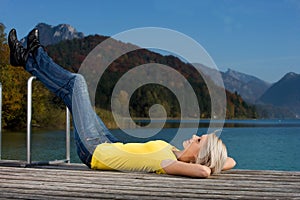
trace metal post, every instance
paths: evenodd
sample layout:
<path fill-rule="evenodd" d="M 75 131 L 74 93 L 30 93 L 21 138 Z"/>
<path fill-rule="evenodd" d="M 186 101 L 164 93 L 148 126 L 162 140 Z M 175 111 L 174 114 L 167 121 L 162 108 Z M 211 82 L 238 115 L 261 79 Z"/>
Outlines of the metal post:
<path fill-rule="evenodd" d="M 32 115 L 32 83 L 35 78 L 37 77 L 33 76 L 28 79 L 27 92 L 27 164 L 32 164 L 31 157 L 31 133 Z M 70 163 L 70 113 L 68 108 L 66 106 L 66 158 L 65 160 L 45 161 L 34 163 L 37 164 L 55 164 L 59 163 L 64 162 Z"/>
<path fill-rule="evenodd" d="M 2 85 L 0 81 L 0 161 L 2 158 Z"/>
<path fill-rule="evenodd" d="M 68 108 L 66 106 L 66 162 L 69 163 L 70 163 L 70 113 Z"/>
<path fill-rule="evenodd" d="M 28 79 L 27 91 L 28 89 L 27 98 L 27 164 L 31 164 L 31 132 L 32 114 L 32 83 L 35 78 L 37 77 L 33 76 Z"/>

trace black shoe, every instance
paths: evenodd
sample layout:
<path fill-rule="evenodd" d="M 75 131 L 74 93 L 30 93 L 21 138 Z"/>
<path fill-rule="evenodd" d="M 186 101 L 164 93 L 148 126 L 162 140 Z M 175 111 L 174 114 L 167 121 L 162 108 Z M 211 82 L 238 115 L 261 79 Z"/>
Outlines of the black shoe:
<path fill-rule="evenodd" d="M 17 30 L 13 29 L 9 32 L 8 41 L 8 42 L 10 50 L 10 62 L 12 66 L 21 66 L 25 67 L 28 56 L 28 52 L 26 50 L 18 40 L 16 35 L 16 31 Z"/>
<path fill-rule="evenodd" d="M 28 52 L 34 54 L 37 49 L 37 48 L 41 46 L 39 39 L 39 33 L 38 29 L 34 28 L 36 29 L 34 29 L 28 34 L 27 39 L 27 48 Z"/>

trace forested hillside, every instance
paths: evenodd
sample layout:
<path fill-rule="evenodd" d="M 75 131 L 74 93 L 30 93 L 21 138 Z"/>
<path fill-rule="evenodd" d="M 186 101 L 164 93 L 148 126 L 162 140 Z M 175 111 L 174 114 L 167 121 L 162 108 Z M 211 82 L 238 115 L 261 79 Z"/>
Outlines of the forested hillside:
<path fill-rule="evenodd" d="M 110 111 L 110 101 L 111 93 L 115 84 L 122 75 L 132 68 L 139 65 L 152 62 L 164 64 L 178 70 L 181 74 L 187 78 L 195 91 L 198 99 L 202 118 L 206 118 L 210 117 L 210 98 L 204 82 L 198 72 L 188 64 L 184 63 L 174 56 L 165 56 L 146 50 L 138 50 L 124 55 L 111 64 L 99 83 L 96 96 L 96 104 L 98 113 L 104 120 L 108 127 L 115 127 Z M 18 129 L 26 127 L 27 85 L 27 79 L 31 76 L 21 67 L 12 67 L 9 63 L 9 49 L 7 43 L 7 39 L 4 33 L 4 27 L 1 23 L 0 28 L 0 81 L 3 87 L 2 112 L 2 127 L 9 129 Z M 63 127 L 65 122 L 65 105 L 59 100 L 40 83 L 37 80 L 34 84 L 33 101 L 33 124 L 38 127 L 46 128 L 52 128 Z M 178 103 L 172 92 L 166 88 L 158 85 L 147 85 L 137 90 L 130 100 L 130 111 L 132 117 L 148 117 L 148 109 L 154 104 L 158 103 L 164 106 L 167 112 L 169 118 L 178 118 L 180 115 L 180 108 Z M 55 61 L 69 70 L 76 72 L 86 56 L 93 48 L 107 37 L 96 35 L 86 37 L 82 39 L 76 39 L 64 41 L 46 48 Z M 256 118 L 256 113 L 254 107 L 247 105 L 238 94 L 234 94 L 227 92 L 227 118 Z"/>
<path fill-rule="evenodd" d="M 134 67 L 149 63 L 159 63 L 171 67 L 181 73 L 191 84 L 197 96 L 201 112 L 201 118 L 210 118 L 210 97 L 205 83 L 196 69 L 189 64 L 183 62 L 175 56 L 163 56 L 157 53 L 144 49 L 140 49 L 126 54 L 114 61 L 108 68 L 102 77 L 99 83 L 96 96 L 96 105 L 104 109 L 110 109 L 111 96 L 114 86 L 122 75 Z M 176 118 L 180 117 L 180 108 L 176 98 L 174 96 L 167 88 L 157 85 L 146 85 L 146 86 L 139 88 L 130 99 L 130 112 L 132 117 L 148 117 L 148 111 L 151 105 L 159 103 L 164 106 L 169 118 Z M 106 37 L 98 35 L 85 37 L 84 39 L 76 39 L 67 41 L 63 41 L 58 44 L 47 47 L 47 51 L 54 59 L 57 62 L 68 69 L 76 72 L 80 66 L 81 63 L 91 50 L 98 44 L 108 38 Z M 249 106 L 237 93 L 233 94 L 227 91 L 227 118 L 256 118 L 256 113 L 254 107 Z M 189 114 L 193 117 L 193 112 Z M 131 45 L 129 44 L 121 44 L 124 45 Z"/>

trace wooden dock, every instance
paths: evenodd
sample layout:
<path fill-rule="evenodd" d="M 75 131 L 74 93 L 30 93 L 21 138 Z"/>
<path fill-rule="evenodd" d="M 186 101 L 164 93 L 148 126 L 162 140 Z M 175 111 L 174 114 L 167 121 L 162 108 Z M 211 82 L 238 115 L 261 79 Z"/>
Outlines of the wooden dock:
<path fill-rule="evenodd" d="M 21 164 L 2 162 L 0 160 L 0 199 L 206 199 L 300 199 L 300 172 L 266 171 L 240 170 L 232 170 L 216 176 L 212 176 L 207 179 L 197 179 L 185 177 L 152 174 L 148 173 L 134 173 L 103 171 L 93 171 L 80 164 L 65 164 L 46 166 L 39 166 L 25 167 Z"/>

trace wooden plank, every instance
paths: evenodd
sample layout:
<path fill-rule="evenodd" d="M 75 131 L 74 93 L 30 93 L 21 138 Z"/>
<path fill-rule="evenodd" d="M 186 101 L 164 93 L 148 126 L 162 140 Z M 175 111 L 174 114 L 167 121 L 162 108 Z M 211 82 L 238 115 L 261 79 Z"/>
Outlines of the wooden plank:
<path fill-rule="evenodd" d="M 1 184 L 0 188 L 22 188 L 28 190 L 30 189 L 43 187 L 49 191 L 58 191 L 57 187 L 59 184 L 59 190 L 66 191 L 70 191 L 74 188 L 81 188 L 80 191 L 85 192 L 92 190 L 96 191 L 99 190 L 106 190 L 123 192 L 128 190 L 131 191 L 142 191 L 146 193 L 160 193 L 162 190 L 166 193 L 174 193 L 174 187 L 164 187 L 163 185 L 156 182 L 151 187 L 148 185 L 144 185 L 141 183 L 137 185 L 127 185 L 98 183 L 98 185 L 94 185 L 92 186 L 78 182 L 74 183 L 58 182 L 50 181 L 52 182 L 43 182 L 43 184 L 37 181 L 36 182 L 28 181 L 6 181 Z M 247 192 L 248 194 L 255 195 L 259 192 L 260 195 L 269 196 L 268 192 L 272 191 L 273 194 L 270 196 L 273 197 L 275 193 L 277 196 L 291 196 L 289 193 L 297 190 L 297 188 L 291 188 L 283 190 L 279 188 L 275 189 L 271 187 L 266 187 L 262 188 L 258 187 L 240 187 L 238 192 L 236 188 L 225 186 L 220 187 L 216 187 L 208 186 L 210 187 L 193 188 L 189 188 L 189 186 L 178 188 L 175 193 L 184 193 L 203 194 L 208 191 L 212 191 L 209 193 L 220 194 L 235 194 L 243 193 Z M 292 196 L 297 196 L 297 195 L 292 194 Z M 187 196 L 191 196 L 190 194 Z"/>
<path fill-rule="evenodd" d="M 193 179 L 180 177 L 160 175 L 147 174 L 141 173 L 142 174 L 137 173 L 128 173 L 112 172 L 108 172 L 94 171 L 90 170 L 83 173 L 88 177 L 90 175 L 101 174 L 101 177 L 110 176 L 120 176 L 123 178 L 127 177 L 131 179 L 132 179 L 133 174 L 135 179 L 155 179 L 164 176 L 164 180 L 169 181 L 169 180 L 178 179 L 182 181 L 186 180 L 189 182 L 198 181 L 198 179 Z M 299 179 L 297 177 L 291 176 L 285 176 L 285 177 L 281 179 L 277 177 L 273 177 L 273 178 L 268 176 L 266 177 L 261 175 L 258 177 L 253 176 L 252 178 L 246 177 L 242 176 L 233 178 L 229 176 L 223 174 L 220 176 L 211 176 L 210 179 L 216 179 L 219 181 L 218 182 L 223 180 L 227 181 L 232 180 L 240 180 L 244 178 L 247 178 L 247 181 L 253 180 L 254 181 L 258 180 L 261 181 L 266 181 L 270 180 L 274 182 L 275 181 L 279 180 L 280 181 L 287 181 L 292 184 L 295 182 L 297 184 L 299 183 Z M 39 173 L 52 175 L 58 174 L 56 173 L 63 172 L 65 176 L 66 175 L 74 176 L 78 176 L 79 171 L 74 171 L 70 172 L 66 171 L 60 171 L 56 170 L 52 173 L 48 171 L 40 170 L 35 169 L 33 174 L 32 175 L 34 176 L 35 174 L 39 175 Z M 18 172 L 14 175 L 19 175 L 23 173 L 33 173 L 30 170 L 29 172 L 27 168 L 26 169 L 21 171 L 17 168 Z M 7 172 L 2 169 L 0 172 L 5 174 Z M 13 171 L 9 168 L 9 172 Z"/>
<path fill-rule="evenodd" d="M 9 174 L 9 175 L 5 172 L 1 171 L 0 176 L 2 179 L 31 180 L 35 181 L 51 179 L 54 177 L 60 176 L 60 181 L 75 180 L 78 178 L 85 177 L 85 180 L 92 181 L 96 181 L 100 175 L 102 181 L 108 181 L 118 176 L 118 180 L 123 181 L 135 183 L 141 181 L 158 181 L 162 183 L 170 183 L 178 181 L 173 179 L 171 179 L 167 176 L 151 175 L 157 177 L 151 177 L 133 173 L 118 173 L 102 173 L 92 174 L 95 175 L 91 178 L 89 174 L 82 174 L 75 172 L 77 174 L 71 174 L 63 173 L 63 177 L 56 173 L 30 172 L 27 174 L 30 176 L 26 176 L 24 172 Z M 262 181 L 258 179 L 252 180 L 245 180 L 242 176 L 240 180 L 234 180 L 216 179 L 218 178 L 210 179 L 212 178 L 206 179 L 199 179 L 201 180 L 193 179 L 189 179 L 179 178 L 180 182 L 185 184 L 189 183 L 193 185 L 198 183 L 205 182 L 206 185 L 212 185 L 220 183 L 221 184 L 233 184 L 237 182 L 241 184 L 246 183 L 246 185 L 250 183 L 256 182 L 258 180 L 257 184 L 261 184 L 265 185 L 271 182 L 273 187 L 282 187 L 280 183 L 272 181 Z M 292 180 L 294 179 L 289 179 L 281 183 L 286 183 L 286 186 L 295 187 L 300 187 L 299 182 Z"/>
<path fill-rule="evenodd" d="M 241 170 L 232 170 L 217 176 L 212 176 L 207 179 L 196 179 L 185 177 L 163 175 L 159 175 L 148 173 L 133 173 L 102 171 L 94 171 L 89 169 L 83 165 L 67 165 L 47 166 L 37 166 L 34 168 L 10 167 L 0 167 L 0 198 L 42 199 L 46 198 L 57 199 L 103 198 L 148 199 L 167 199 L 184 198 L 199 199 L 203 198 L 218 199 L 238 199 L 242 198 L 253 199 L 258 199 L 262 198 L 269 199 L 300 199 L 300 172 L 261 171 Z"/>
<path fill-rule="evenodd" d="M 241 177 L 238 179 L 222 178 L 224 179 L 219 178 L 222 176 L 217 176 L 217 178 L 201 179 L 195 179 L 176 177 L 176 178 L 168 176 L 156 175 L 151 174 L 147 175 L 148 174 L 128 173 L 116 173 L 93 171 L 89 171 L 93 174 L 85 172 L 81 174 L 77 171 L 71 173 L 65 172 L 67 171 L 62 171 L 63 175 L 61 178 L 63 181 L 71 179 L 73 176 L 77 177 L 81 176 L 90 181 L 94 181 L 98 178 L 93 177 L 96 175 L 101 177 L 101 181 L 105 181 L 107 177 L 108 179 L 114 177 L 118 177 L 118 180 L 136 182 L 138 182 L 138 180 L 142 180 L 159 181 L 163 183 L 168 183 L 176 181 L 180 181 L 181 183 L 188 184 L 196 184 L 204 180 L 207 185 L 211 184 L 212 185 L 217 183 L 224 184 L 233 184 L 237 182 L 240 184 L 247 183 L 247 184 L 257 182 L 257 184 L 261 184 L 266 185 L 272 183 L 272 187 L 282 187 L 282 183 L 285 183 L 286 187 L 289 186 L 293 186 L 298 187 L 299 183 L 299 180 L 290 178 L 281 180 L 279 179 L 269 178 L 268 177 L 266 181 L 263 177 L 258 177 L 254 179 L 245 178 Z M 36 177 L 37 179 L 43 175 L 43 179 L 50 177 L 57 176 L 58 171 L 57 170 L 52 173 L 44 171 L 35 171 L 34 172 L 29 171 L 30 177 L 32 179 Z M 14 178 L 15 175 L 17 179 L 23 179 L 24 177 L 17 178 L 19 176 L 24 176 L 26 170 L 22 170 L 24 171 L 10 175 L 9 179 L 10 178 Z M 1 170 L 0 174 L 3 174 L 2 177 L 4 179 L 7 172 Z"/>

